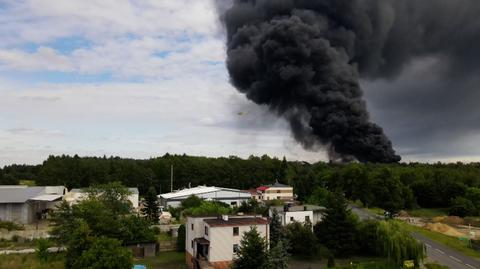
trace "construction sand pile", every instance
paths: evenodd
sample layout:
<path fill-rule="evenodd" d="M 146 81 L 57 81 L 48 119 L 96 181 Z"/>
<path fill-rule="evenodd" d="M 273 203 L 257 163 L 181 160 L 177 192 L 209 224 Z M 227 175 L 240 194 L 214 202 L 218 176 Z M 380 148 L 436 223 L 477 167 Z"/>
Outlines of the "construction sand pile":
<path fill-rule="evenodd" d="M 465 237 L 466 235 L 460 232 L 454 228 L 446 224 L 440 223 L 429 223 L 424 226 L 424 228 L 425 228 L 432 231 L 441 233 L 449 236 L 456 237 Z"/>

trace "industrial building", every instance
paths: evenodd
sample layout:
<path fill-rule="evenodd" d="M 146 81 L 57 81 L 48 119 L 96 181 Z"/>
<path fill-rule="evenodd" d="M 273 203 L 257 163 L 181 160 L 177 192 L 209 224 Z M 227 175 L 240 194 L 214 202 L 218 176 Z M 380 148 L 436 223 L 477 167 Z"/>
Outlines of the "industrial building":
<path fill-rule="evenodd" d="M 5 221 L 10 221 L 18 223 L 27 224 L 34 223 L 39 220 L 46 217 L 49 211 L 55 208 L 55 207 L 62 199 L 66 191 L 65 186 L 36 186 L 32 187 L 20 185 L 2 185 L 0 188 L 0 220 Z"/>
<path fill-rule="evenodd" d="M 199 268 L 204 268 L 225 269 L 230 268 L 233 260 L 240 246 L 240 242 L 244 233 L 255 227 L 262 238 L 269 242 L 269 221 L 263 217 L 245 215 L 243 216 L 229 216 L 225 215 L 220 217 L 188 217 L 186 225 L 186 240 L 185 244 L 186 252 L 186 261 L 188 268 L 192 269 Z"/>
<path fill-rule="evenodd" d="M 235 189 L 223 188 L 219 187 L 197 186 L 197 187 L 179 190 L 174 192 L 162 194 L 159 195 L 160 203 L 161 206 L 166 209 L 170 206 L 175 208 L 180 206 L 182 201 L 193 195 L 198 197 L 204 200 L 211 201 L 218 201 L 223 202 L 232 206 L 238 206 L 244 201 L 251 199 L 251 195 L 248 191 L 244 191 Z"/>

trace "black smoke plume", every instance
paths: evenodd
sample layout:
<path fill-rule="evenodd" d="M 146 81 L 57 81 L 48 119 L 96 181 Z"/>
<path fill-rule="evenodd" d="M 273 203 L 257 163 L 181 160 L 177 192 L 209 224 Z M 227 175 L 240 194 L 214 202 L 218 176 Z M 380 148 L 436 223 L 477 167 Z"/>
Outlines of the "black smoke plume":
<path fill-rule="evenodd" d="M 236 0 L 222 17 L 227 31 L 227 66 L 233 85 L 255 103 L 265 105 L 289 121 L 295 139 L 307 148 L 320 144 L 326 146 L 332 159 L 348 160 L 355 159 L 362 162 L 398 162 L 400 158 L 393 149 L 390 141 L 379 126 L 370 121 L 358 79 L 394 78 L 414 57 L 437 55 L 450 59 L 447 64 L 457 71 L 456 64 L 477 61 L 468 57 L 473 48 L 468 41 L 478 44 L 478 32 L 471 32 L 479 27 L 468 26 L 468 22 L 478 26 L 478 21 L 469 21 L 479 9 L 479 0 L 275 0 Z M 464 18 L 456 18 L 451 12 L 459 11 L 474 13 Z M 450 41 L 453 36 L 459 45 L 452 46 Z"/>

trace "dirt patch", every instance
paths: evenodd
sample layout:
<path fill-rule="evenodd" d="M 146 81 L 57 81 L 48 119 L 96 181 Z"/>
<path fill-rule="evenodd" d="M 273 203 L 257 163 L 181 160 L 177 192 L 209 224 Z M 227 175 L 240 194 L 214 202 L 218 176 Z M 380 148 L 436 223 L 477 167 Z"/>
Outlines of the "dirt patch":
<path fill-rule="evenodd" d="M 467 235 L 465 234 L 460 232 L 456 229 L 446 224 L 440 223 L 428 223 L 423 227 L 431 231 L 438 232 L 449 236 L 456 237 L 464 237 Z"/>

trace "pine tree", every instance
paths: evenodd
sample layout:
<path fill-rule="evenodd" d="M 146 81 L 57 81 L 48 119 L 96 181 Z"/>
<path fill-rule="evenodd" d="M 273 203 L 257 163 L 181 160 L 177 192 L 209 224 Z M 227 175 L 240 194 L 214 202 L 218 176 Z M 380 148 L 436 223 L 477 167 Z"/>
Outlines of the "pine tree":
<path fill-rule="evenodd" d="M 289 255 L 288 254 L 286 245 L 284 240 L 280 240 L 276 245 L 269 250 L 268 255 L 268 264 L 265 268 L 272 269 L 287 269 L 288 267 L 288 259 Z"/>
<path fill-rule="evenodd" d="M 243 235 L 237 256 L 238 257 L 234 260 L 233 269 L 249 269 L 254 268 L 263 269 L 267 268 L 268 262 L 267 245 L 264 239 L 260 235 L 255 227 Z"/>
<path fill-rule="evenodd" d="M 150 187 L 145 197 L 145 201 L 146 205 L 142 210 L 142 211 L 148 220 L 153 223 L 158 223 L 159 217 L 159 204 L 156 191 L 154 187 Z"/>
<path fill-rule="evenodd" d="M 270 248 L 272 248 L 276 246 L 278 242 L 284 239 L 282 224 L 281 223 L 280 218 L 276 209 L 274 209 L 272 215 L 270 222 Z"/>
<path fill-rule="evenodd" d="M 357 222 L 351 211 L 347 209 L 347 202 L 343 195 L 338 193 L 332 193 L 327 200 L 327 205 L 323 221 L 317 224 L 314 228 L 315 233 L 319 243 L 324 245 L 329 248 L 335 256 L 347 256 L 354 253 L 357 248 L 356 238 Z"/>

